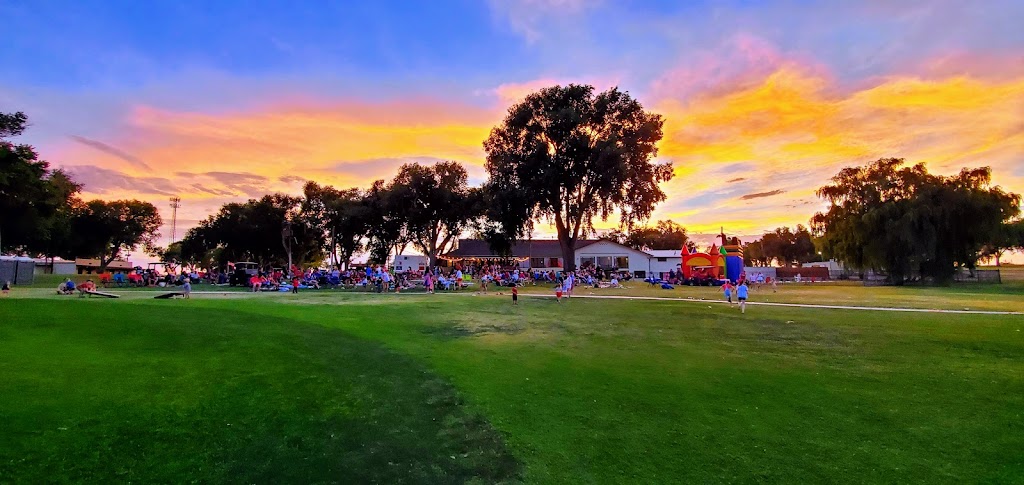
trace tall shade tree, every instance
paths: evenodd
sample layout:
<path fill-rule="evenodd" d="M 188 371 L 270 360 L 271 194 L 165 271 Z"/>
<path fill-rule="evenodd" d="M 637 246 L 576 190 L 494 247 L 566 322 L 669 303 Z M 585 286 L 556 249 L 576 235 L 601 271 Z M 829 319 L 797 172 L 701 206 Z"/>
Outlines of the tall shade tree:
<path fill-rule="evenodd" d="M 126 253 L 141 248 L 148 253 L 156 254 L 158 250 L 156 245 L 162 220 L 156 207 L 148 202 L 136 200 L 117 200 L 113 201 L 93 200 L 80 206 L 72 217 L 71 232 L 75 240 L 69 246 L 70 250 L 67 256 L 72 257 L 76 255 L 99 258 L 101 268 L 106 268 L 109 263 Z"/>
<path fill-rule="evenodd" d="M 922 164 L 904 168 L 904 159 L 882 159 L 865 166 L 844 168 L 834 177 L 831 184 L 819 189 L 818 195 L 830 203 L 828 210 L 812 217 L 812 226 L 829 253 L 853 268 L 883 271 L 894 284 L 901 284 L 910 279 L 927 278 L 939 283 L 949 282 L 959 267 L 973 269 L 982 254 L 983 246 L 997 238 L 1003 224 L 1019 214 L 1020 197 L 992 185 L 989 168 L 964 169 L 959 174 L 947 177 L 930 174 Z"/>
<path fill-rule="evenodd" d="M 304 196 L 300 211 L 300 217 L 312 230 L 321 234 L 322 247 L 330 257 L 332 265 L 339 265 L 347 268 L 354 254 L 362 249 L 368 225 L 367 209 L 360 190 L 353 188 L 342 190 L 327 186 L 323 186 L 311 181 L 304 186 Z"/>
<path fill-rule="evenodd" d="M 658 184 L 671 179 L 673 174 L 671 164 L 655 164 L 656 144 L 663 136 L 661 116 L 644 111 L 643 106 L 625 93 L 614 88 L 596 95 L 592 85 L 552 86 L 531 94 L 522 102 L 511 107 L 503 123 L 493 129 L 484 144 L 487 154 L 486 167 L 489 177 L 486 188 L 495 198 L 520 204 L 500 204 L 496 208 L 504 212 L 496 217 L 507 240 L 515 240 L 529 231 L 535 218 L 555 224 L 566 270 L 575 269 L 575 246 L 581 235 L 592 233 L 594 217 L 605 220 L 618 210 L 621 225 L 629 229 L 638 221 L 647 220 L 657 204 L 667 197 Z"/>
<path fill-rule="evenodd" d="M 257 199 L 252 199 L 244 203 L 231 203 L 223 205 L 218 213 L 211 216 L 186 233 L 182 241 L 183 252 L 190 255 L 200 252 L 198 248 L 219 249 L 215 254 L 220 265 L 233 261 L 254 261 L 263 266 L 269 265 L 286 266 L 287 254 L 282 243 L 282 230 L 289 221 L 293 236 L 293 264 L 318 264 L 322 259 L 322 236 L 306 224 L 298 215 L 301 203 L 301 198 L 280 194 L 270 194 Z"/>
<path fill-rule="evenodd" d="M 363 198 L 368 223 L 366 235 L 370 261 L 387 265 L 391 254 L 400 254 L 410 243 L 412 239 L 408 231 L 407 217 L 400 210 L 391 186 L 383 180 L 376 180 Z"/>
<path fill-rule="evenodd" d="M 468 174 L 458 162 L 449 161 L 432 165 L 404 164 L 389 186 L 391 204 L 395 211 L 404 216 L 407 232 L 414 246 L 427 256 L 429 267 L 436 264 L 438 255 L 450 250 L 460 235 L 475 217 L 476 204 L 472 201 L 473 191 L 467 186 Z"/>
<path fill-rule="evenodd" d="M 46 161 L 41 160 L 33 147 L 8 141 L 9 137 L 17 136 L 24 132 L 27 125 L 27 116 L 19 112 L 14 114 L 0 113 L 0 251 L 7 250 L 22 253 L 51 256 L 59 252 L 66 235 L 71 207 L 81 187 L 61 170 L 53 170 Z"/>
<path fill-rule="evenodd" d="M 755 251 L 759 250 L 762 258 L 766 261 L 766 265 L 774 261 L 783 266 L 790 267 L 802 263 L 813 261 L 817 258 L 817 252 L 812 235 L 808 229 L 802 225 L 797 225 L 795 229 L 787 227 L 781 227 L 763 235 L 759 241 L 759 247 L 754 247 Z M 745 252 L 744 257 L 750 259 Z"/>
<path fill-rule="evenodd" d="M 666 250 L 673 249 L 680 250 L 684 247 L 688 247 L 689 240 L 685 227 L 668 220 L 657 222 L 656 226 L 646 226 L 633 229 L 618 242 L 639 250 Z"/>

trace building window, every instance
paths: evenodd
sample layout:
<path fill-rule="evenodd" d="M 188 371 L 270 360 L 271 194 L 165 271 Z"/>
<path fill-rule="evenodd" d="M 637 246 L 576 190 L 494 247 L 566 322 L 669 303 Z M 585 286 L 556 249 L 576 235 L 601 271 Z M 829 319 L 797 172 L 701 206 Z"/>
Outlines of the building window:
<path fill-rule="evenodd" d="M 549 265 L 548 267 L 556 268 L 560 268 L 562 266 L 559 262 L 560 258 L 549 258 Z"/>
<path fill-rule="evenodd" d="M 656 261 L 660 262 L 667 262 L 667 258 L 660 257 L 656 259 L 658 260 Z"/>
<path fill-rule="evenodd" d="M 541 268 L 545 267 L 544 262 L 544 258 L 530 258 L 530 266 L 533 268 Z"/>
<path fill-rule="evenodd" d="M 580 257 L 580 267 L 583 268 L 592 267 L 596 267 L 596 259 L 593 257 Z"/>
<path fill-rule="evenodd" d="M 634 273 L 634 277 L 637 278 L 645 278 L 646 276 L 646 272 L 644 271 L 635 271 Z"/>
<path fill-rule="evenodd" d="M 628 268 L 629 266 L 628 257 L 624 256 L 620 256 L 615 258 L 616 266 L 618 268 Z"/>

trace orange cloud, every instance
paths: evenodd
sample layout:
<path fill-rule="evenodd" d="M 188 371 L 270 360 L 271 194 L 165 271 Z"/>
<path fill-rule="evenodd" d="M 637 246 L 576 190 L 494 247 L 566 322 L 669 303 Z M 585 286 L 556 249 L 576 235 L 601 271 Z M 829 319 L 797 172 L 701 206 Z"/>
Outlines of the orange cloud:
<path fill-rule="evenodd" d="M 1024 190 L 1021 155 L 1024 151 L 1024 76 L 993 80 L 959 76 L 936 79 L 894 77 L 878 80 L 875 85 L 842 94 L 823 77 L 787 64 L 762 79 L 758 84 L 731 91 L 697 95 L 688 99 L 666 98 L 658 100 L 654 107 L 666 117 L 665 138 L 660 147 L 662 157 L 674 160 L 678 171 L 694 172 L 695 176 L 670 182 L 670 190 L 677 196 L 658 211 L 660 217 L 676 217 L 700 232 L 725 224 L 737 231 L 764 230 L 779 224 L 804 223 L 819 204 L 812 192 L 841 168 L 888 156 L 903 157 L 911 163 L 923 162 L 939 173 L 952 173 L 964 166 L 993 166 L 995 181 L 1016 192 Z M 742 183 L 752 194 L 779 191 L 786 195 L 752 200 L 727 185 L 724 181 L 741 176 L 748 179 Z M 685 201 L 700 205 L 707 210 L 694 213 Z M 729 167 L 743 167 L 740 176 Z"/>
<path fill-rule="evenodd" d="M 655 218 L 672 218 L 696 232 L 716 232 L 720 226 L 740 234 L 754 234 L 777 226 L 804 223 L 822 205 L 813 192 L 841 168 L 892 155 L 927 164 L 935 171 L 951 174 L 963 166 L 993 166 L 996 182 L 1013 191 L 1024 192 L 1024 74 L 998 77 L 946 76 L 942 77 L 890 76 L 852 90 L 843 90 L 818 68 L 804 68 L 747 39 L 747 57 L 775 64 L 756 64 L 755 75 L 740 73 L 711 87 L 690 83 L 682 93 L 671 89 L 672 76 L 693 80 L 677 70 L 659 80 L 653 99 L 640 99 L 665 117 L 665 137 L 660 146 L 659 159 L 674 161 L 676 177 L 664 187 L 670 198 L 655 212 Z M 142 106 L 129 113 L 124 133 L 111 139 L 70 139 L 47 156 L 71 167 L 86 183 L 87 196 L 147 198 L 162 205 L 172 192 L 185 198 L 179 216 L 191 222 L 201 219 L 224 203 L 272 191 L 298 192 L 305 178 L 338 186 L 367 186 L 376 178 L 390 177 L 401 163 L 451 159 L 465 162 L 474 178 L 483 179 L 482 143 L 509 103 L 556 80 L 542 79 L 520 84 L 505 84 L 494 90 L 503 104 L 490 108 L 425 99 L 402 100 L 374 103 L 357 101 L 272 105 L 256 111 L 219 114 L 171 111 Z M 613 220 L 598 227 L 614 226 Z"/>

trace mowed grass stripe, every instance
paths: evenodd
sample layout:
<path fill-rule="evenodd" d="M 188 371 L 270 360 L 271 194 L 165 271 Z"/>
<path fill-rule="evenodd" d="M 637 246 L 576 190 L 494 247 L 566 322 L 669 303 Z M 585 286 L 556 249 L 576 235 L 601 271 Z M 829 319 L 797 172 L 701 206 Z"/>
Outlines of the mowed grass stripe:
<path fill-rule="evenodd" d="M 1024 476 L 1024 460 L 1017 451 L 1024 446 L 1021 411 L 1024 407 L 1024 320 L 1019 316 L 944 315 L 756 307 L 743 314 L 722 305 L 681 305 L 675 302 L 637 301 L 527 299 L 514 309 L 505 298 L 392 295 L 343 295 L 306 293 L 296 297 L 155 302 L 80 300 L 68 303 L 80 313 L 139 311 L 176 313 L 177 318 L 202 321 L 223 311 L 244 326 L 253 318 L 264 318 L 270 327 L 324 327 L 338 329 L 411 357 L 410 365 L 440 374 L 455 384 L 473 409 L 481 409 L 524 466 L 523 477 L 529 483 L 766 481 L 771 482 L 1019 482 Z M 333 364 L 345 368 L 358 362 Z"/>
<path fill-rule="evenodd" d="M 0 476 L 4 482 L 66 482 L 95 481 L 286 483 L 341 482 L 434 483 L 478 479 L 489 482 L 515 479 L 519 467 L 495 432 L 481 416 L 470 412 L 450 384 L 411 359 L 386 350 L 380 344 L 348 336 L 344 332 L 276 316 L 239 312 L 229 308 L 185 308 L 138 303 L 111 305 L 97 302 L 21 300 L 0 306 L 0 419 Z"/>
<path fill-rule="evenodd" d="M 743 316 L 734 308 L 676 304 L 672 302 L 576 300 L 559 304 L 549 300 L 526 300 L 516 309 L 503 299 L 410 297 L 385 305 L 308 307 L 301 318 L 347 330 L 423 358 L 454 381 L 508 438 L 515 452 L 525 462 L 529 482 L 656 481 L 882 481 L 1018 481 L 1024 477 L 1024 459 L 1015 451 L 1024 445 L 1021 411 L 1024 407 L 1024 319 L 1018 316 L 898 314 L 762 307 Z M 290 312 L 287 305 L 268 305 L 266 310 Z"/>

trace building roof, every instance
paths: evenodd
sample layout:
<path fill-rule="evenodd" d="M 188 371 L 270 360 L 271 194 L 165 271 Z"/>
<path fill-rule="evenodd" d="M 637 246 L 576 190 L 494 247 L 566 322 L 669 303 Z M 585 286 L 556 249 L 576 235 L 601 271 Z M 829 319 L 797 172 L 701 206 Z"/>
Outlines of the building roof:
<path fill-rule="evenodd" d="M 670 249 L 666 250 L 650 250 L 644 251 L 654 257 L 663 258 L 682 258 L 681 249 Z"/>
<path fill-rule="evenodd" d="M 88 268 L 100 268 L 100 260 L 96 259 L 77 258 L 75 261 L 76 265 Z M 107 266 L 108 269 L 132 269 L 132 265 L 130 262 L 122 260 L 112 260 Z"/>
<path fill-rule="evenodd" d="M 559 241 L 555 240 L 531 240 L 518 241 L 513 247 L 511 252 L 512 257 L 523 258 L 547 258 L 562 257 Z M 443 255 L 447 258 L 495 258 L 500 256 L 491 251 L 486 241 L 477 239 L 459 239 L 457 249 Z M 575 249 L 580 249 L 598 241 L 596 240 L 578 240 Z"/>

